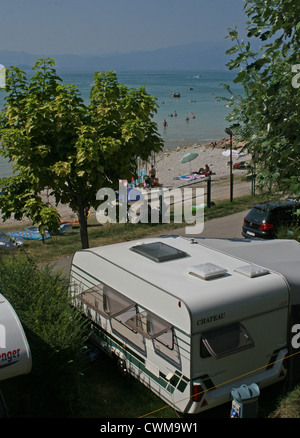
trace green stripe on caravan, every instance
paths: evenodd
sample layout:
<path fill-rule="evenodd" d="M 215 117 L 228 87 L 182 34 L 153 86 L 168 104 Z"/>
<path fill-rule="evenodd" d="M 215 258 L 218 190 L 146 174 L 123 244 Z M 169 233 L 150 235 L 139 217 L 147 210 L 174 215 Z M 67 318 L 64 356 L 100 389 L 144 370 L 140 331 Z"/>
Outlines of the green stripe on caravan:
<path fill-rule="evenodd" d="M 91 322 L 91 324 L 94 328 L 95 335 L 99 337 L 102 341 L 108 345 L 116 348 L 127 356 L 130 355 L 129 360 L 142 371 L 171 393 L 173 393 L 176 386 L 182 392 L 184 391 L 189 381 L 189 379 L 180 373 L 176 372 L 175 378 L 171 382 L 167 382 L 166 375 L 160 372 L 160 378 L 159 378 L 148 370 L 145 365 L 145 359 L 137 354 L 133 350 L 128 347 L 124 348 L 124 344 L 117 339 L 113 336 L 104 331 L 101 327 L 94 322 Z"/>

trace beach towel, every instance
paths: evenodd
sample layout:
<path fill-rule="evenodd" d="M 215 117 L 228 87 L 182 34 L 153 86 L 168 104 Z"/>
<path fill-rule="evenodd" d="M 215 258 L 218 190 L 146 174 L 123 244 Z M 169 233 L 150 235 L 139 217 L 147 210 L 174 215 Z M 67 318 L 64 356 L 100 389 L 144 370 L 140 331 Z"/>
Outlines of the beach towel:
<path fill-rule="evenodd" d="M 7 233 L 9 236 L 14 237 L 22 237 L 23 239 L 32 240 L 42 240 L 43 238 L 46 239 L 50 238 L 51 236 L 47 231 L 44 236 L 44 238 L 39 232 L 35 232 L 26 230 L 24 231 L 12 231 Z"/>
<path fill-rule="evenodd" d="M 192 181 L 197 179 L 201 179 L 205 178 L 205 175 L 191 174 L 187 175 L 182 175 L 178 177 L 174 178 L 177 179 L 187 181 Z"/>

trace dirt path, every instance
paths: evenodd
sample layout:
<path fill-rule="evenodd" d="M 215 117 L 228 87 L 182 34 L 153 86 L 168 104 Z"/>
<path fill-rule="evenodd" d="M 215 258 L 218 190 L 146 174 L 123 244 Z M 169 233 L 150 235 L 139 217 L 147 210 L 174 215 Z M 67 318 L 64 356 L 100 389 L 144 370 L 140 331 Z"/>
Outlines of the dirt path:
<path fill-rule="evenodd" d="M 223 200 L 230 199 L 230 178 L 217 182 L 212 182 L 211 187 L 211 201 L 218 200 Z M 234 180 L 233 185 L 233 198 L 238 197 L 251 195 L 252 189 L 251 181 Z M 207 193 L 207 190 L 204 192 Z"/>

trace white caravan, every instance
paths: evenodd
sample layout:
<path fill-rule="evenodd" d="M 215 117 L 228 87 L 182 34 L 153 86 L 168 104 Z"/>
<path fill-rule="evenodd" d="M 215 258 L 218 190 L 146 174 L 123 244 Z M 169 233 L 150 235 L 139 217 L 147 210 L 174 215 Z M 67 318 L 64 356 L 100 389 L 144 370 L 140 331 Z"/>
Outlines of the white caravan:
<path fill-rule="evenodd" d="M 30 373 L 32 364 L 30 348 L 27 339 L 20 321 L 16 313 L 10 304 L 4 296 L 0 294 L 0 381 L 4 380 L 24 374 Z"/>
<path fill-rule="evenodd" d="M 71 269 L 71 290 L 75 297 L 74 301 L 91 321 L 95 341 L 109 353 L 116 356 L 124 370 L 134 376 L 177 411 L 187 413 L 197 413 L 230 401 L 232 388 L 255 383 L 262 388 L 284 379 L 288 375 L 284 358 L 289 354 L 290 308 L 290 286 L 287 279 L 279 272 L 268 267 L 267 253 L 268 242 L 256 250 L 262 263 L 247 260 L 247 251 L 252 243 L 243 239 L 243 255 L 234 255 L 206 239 L 188 239 L 170 236 L 133 241 L 79 251 L 74 256 Z M 289 260 L 296 257 L 298 265 L 298 291 L 299 289 L 299 245 Z M 281 255 L 279 242 L 268 252 Z M 226 241 L 229 245 L 234 247 L 234 242 Z"/>

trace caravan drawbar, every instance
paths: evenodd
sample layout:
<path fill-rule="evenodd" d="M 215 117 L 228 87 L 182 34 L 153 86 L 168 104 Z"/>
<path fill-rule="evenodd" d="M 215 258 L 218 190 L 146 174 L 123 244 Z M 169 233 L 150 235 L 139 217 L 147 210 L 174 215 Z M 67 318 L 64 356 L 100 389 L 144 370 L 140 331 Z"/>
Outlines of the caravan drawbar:
<path fill-rule="evenodd" d="M 232 388 L 255 383 L 262 389 L 287 377 L 287 369 L 284 359 L 290 352 L 291 288 L 286 277 L 268 265 L 264 252 L 280 255 L 280 246 L 269 247 L 269 241 L 254 249 L 261 263 L 256 262 L 246 254 L 252 247 L 251 241 L 243 240 L 243 249 L 234 254 L 234 242 L 224 240 L 223 246 L 219 247 L 216 239 L 191 239 L 175 236 L 162 236 L 135 241 L 125 242 L 76 252 L 73 258 L 71 270 L 71 289 L 75 303 L 92 323 L 94 341 L 108 353 L 117 357 L 124 370 L 135 377 L 177 411 L 185 413 L 197 413 L 230 401 Z M 299 262 L 299 246 L 294 247 L 292 252 Z M 292 288 L 299 289 L 299 283 Z M 242 244 L 237 241 L 238 249 Z"/>

